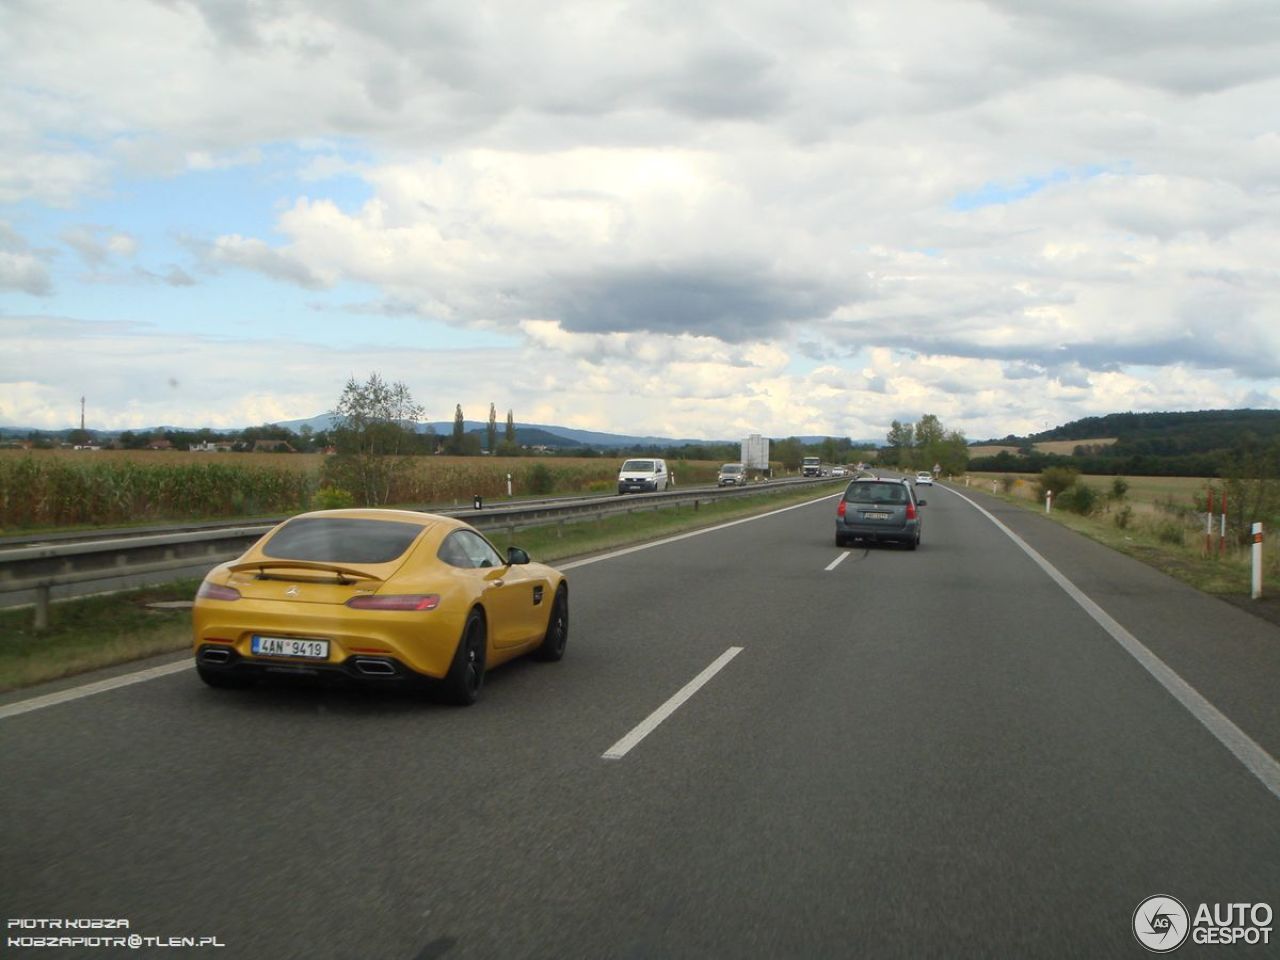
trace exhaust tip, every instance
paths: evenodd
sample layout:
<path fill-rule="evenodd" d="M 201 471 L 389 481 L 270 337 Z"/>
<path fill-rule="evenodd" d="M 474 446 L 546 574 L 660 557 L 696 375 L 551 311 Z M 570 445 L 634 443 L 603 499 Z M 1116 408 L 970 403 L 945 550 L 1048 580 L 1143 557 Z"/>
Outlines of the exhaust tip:
<path fill-rule="evenodd" d="M 225 664 L 230 662 L 231 658 L 231 651 L 223 648 L 213 647 L 208 647 L 201 651 L 200 658 L 201 662 L 213 664 Z"/>
<path fill-rule="evenodd" d="M 353 660 L 353 668 L 362 675 L 371 676 L 397 676 L 397 670 L 394 664 L 386 660 L 358 657 Z"/>

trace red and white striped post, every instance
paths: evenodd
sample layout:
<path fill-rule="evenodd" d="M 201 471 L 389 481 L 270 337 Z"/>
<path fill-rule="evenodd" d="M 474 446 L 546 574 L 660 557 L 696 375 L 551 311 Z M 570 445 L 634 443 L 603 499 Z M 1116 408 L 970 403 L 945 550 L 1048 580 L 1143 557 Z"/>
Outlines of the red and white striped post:
<path fill-rule="evenodd" d="M 1252 523 L 1251 534 L 1252 544 L 1251 598 L 1260 599 L 1262 592 L 1262 564 L 1263 524 L 1259 522 Z"/>

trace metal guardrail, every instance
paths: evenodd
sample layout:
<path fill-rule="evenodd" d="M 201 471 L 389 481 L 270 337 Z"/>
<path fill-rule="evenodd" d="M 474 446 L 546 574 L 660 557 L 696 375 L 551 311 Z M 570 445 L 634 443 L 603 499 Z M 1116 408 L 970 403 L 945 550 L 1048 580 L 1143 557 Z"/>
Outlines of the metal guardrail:
<path fill-rule="evenodd" d="M 89 583 L 131 580 L 155 583 L 204 570 L 237 557 L 276 524 L 262 524 L 76 542 L 53 542 L 0 550 L 0 602 L 16 595 L 33 595 L 35 608 L 36 631 L 47 629 L 52 590 Z M 506 530 L 512 535 L 521 529 L 689 505 L 694 507 L 720 499 L 793 486 L 829 484 L 832 478 L 787 479 L 742 487 L 706 488 L 623 496 L 603 496 L 512 504 L 476 509 L 436 511 L 466 521 L 482 531 Z"/>

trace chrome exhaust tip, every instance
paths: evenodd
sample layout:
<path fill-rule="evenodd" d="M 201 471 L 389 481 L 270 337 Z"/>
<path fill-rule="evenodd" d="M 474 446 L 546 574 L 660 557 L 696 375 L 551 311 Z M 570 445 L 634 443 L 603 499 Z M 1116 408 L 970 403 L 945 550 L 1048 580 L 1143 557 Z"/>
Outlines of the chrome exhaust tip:
<path fill-rule="evenodd" d="M 397 672 L 396 667 L 391 663 L 385 660 L 366 658 L 356 658 L 352 663 L 357 672 L 369 676 L 395 676 Z"/>

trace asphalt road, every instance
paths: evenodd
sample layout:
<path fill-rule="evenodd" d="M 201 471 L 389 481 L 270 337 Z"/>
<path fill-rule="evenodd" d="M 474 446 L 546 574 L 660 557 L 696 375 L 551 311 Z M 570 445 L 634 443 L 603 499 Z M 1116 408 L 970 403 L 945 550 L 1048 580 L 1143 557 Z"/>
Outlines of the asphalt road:
<path fill-rule="evenodd" d="M 573 568 L 570 649 L 561 664 L 519 662 L 490 673 L 481 702 L 469 710 L 346 691 L 287 688 L 210 691 L 188 670 L 0 720 L 3 871 L 0 906 L 5 918 L 125 917 L 142 936 L 217 936 L 223 949 L 5 949 L 5 956 L 203 955 L 258 958 L 683 957 L 1143 957 L 1131 919 L 1145 897 L 1169 893 L 1187 904 L 1267 901 L 1280 912 L 1280 796 L 1216 735 L 995 524 L 950 489 L 929 490 L 922 549 L 834 547 L 832 499 Z M 1027 513 L 971 493 L 1262 750 L 1280 756 L 1280 630 Z M 603 755 L 732 647 L 741 650 L 619 760 Z M 1265 956 L 1266 948 L 1187 945 L 1176 956 Z M 3 706 L 45 691 L 0 697 Z"/>

